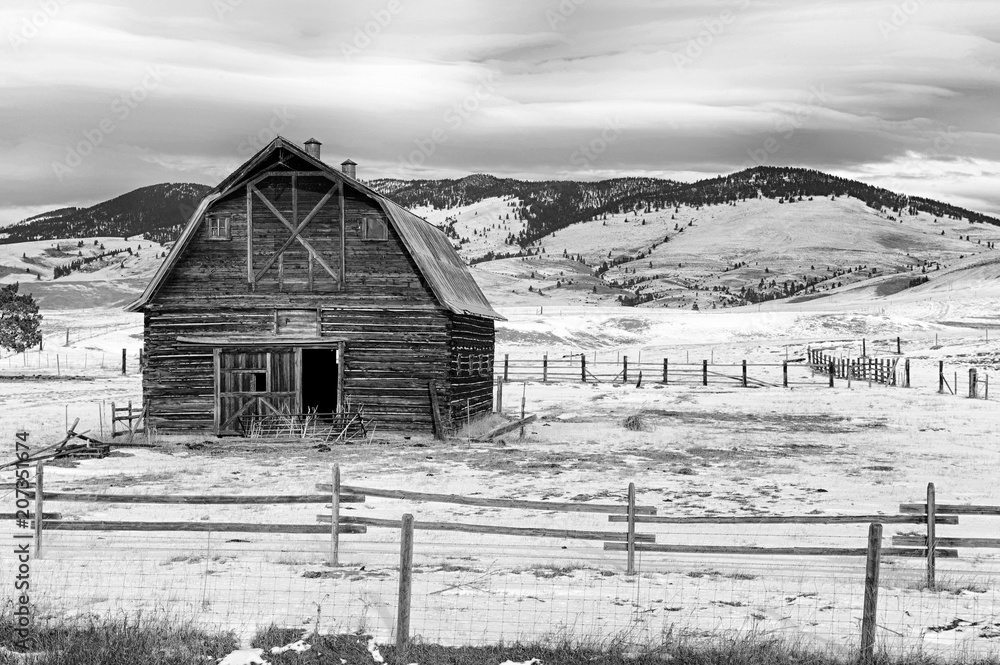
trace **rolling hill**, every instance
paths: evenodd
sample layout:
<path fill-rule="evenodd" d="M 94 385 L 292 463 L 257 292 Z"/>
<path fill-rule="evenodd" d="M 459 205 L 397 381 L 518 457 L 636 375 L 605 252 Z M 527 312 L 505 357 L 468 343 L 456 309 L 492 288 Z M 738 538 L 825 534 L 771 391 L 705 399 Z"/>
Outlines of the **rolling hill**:
<path fill-rule="evenodd" d="M 0 231 L 0 244 L 68 238 L 146 235 L 148 239 L 163 242 L 176 237 L 200 201 L 211 188 L 203 185 L 188 183 L 175 184 L 161 184 L 141 188 L 87 208 L 62 208 L 23 220 Z"/>
<path fill-rule="evenodd" d="M 884 296 L 930 283 L 971 259 L 992 266 L 995 243 L 1000 239 L 1000 220 L 948 204 L 902 194 L 807 169 L 760 167 L 721 177 L 687 183 L 649 178 L 620 178 L 597 182 L 523 181 L 478 174 L 455 180 L 377 180 L 369 183 L 445 231 L 472 267 L 476 278 L 496 305 L 615 304 L 702 309 L 765 303 L 774 300 L 789 304 Z M 4 230 L 3 243 L 65 239 L 114 238 L 143 233 L 143 240 L 166 243 L 174 237 L 208 188 L 190 184 L 149 186 L 86 209 L 66 208 L 34 217 Z M 42 248 L 44 269 L 35 270 L 16 257 L 27 254 L 13 246 L 0 267 L 6 282 L 28 271 L 36 283 L 58 275 L 66 283 L 80 276 L 59 274 L 81 257 L 51 255 L 62 249 L 58 240 Z M 154 269 L 162 250 L 137 262 L 129 278 L 139 280 Z M 113 259 L 97 257 L 87 269 L 97 277 L 106 265 L 109 283 L 117 279 Z"/>

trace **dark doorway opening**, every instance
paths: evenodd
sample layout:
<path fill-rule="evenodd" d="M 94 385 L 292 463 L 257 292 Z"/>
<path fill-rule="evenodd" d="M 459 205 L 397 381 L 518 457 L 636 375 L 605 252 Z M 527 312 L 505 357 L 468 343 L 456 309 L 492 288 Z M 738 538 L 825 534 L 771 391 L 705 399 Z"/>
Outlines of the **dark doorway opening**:
<path fill-rule="evenodd" d="M 338 397 L 337 393 L 339 372 L 337 351 L 333 349 L 302 349 L 302 407 L 304 412 L 314 411 L 322 414 L 337 413 Z"/>

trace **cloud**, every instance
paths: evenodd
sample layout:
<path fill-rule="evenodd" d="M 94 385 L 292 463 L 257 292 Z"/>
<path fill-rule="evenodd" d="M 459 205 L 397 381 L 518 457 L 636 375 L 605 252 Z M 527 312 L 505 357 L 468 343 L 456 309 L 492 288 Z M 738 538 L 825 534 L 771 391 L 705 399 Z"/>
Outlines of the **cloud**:
<path fill-rule="evenodd" d="M 328 161 L 351 157 L 360 163 L 362 176 L 458 176 L 474 170 L 541 179 L 637 174 L 715 175 L 740 169 L 764 153 L 767 163 L 829 169 L 941 199 L 955 198 L 1000 213 L 1000 195 L 987 186 L 1000 159 L 1000 126 L 994 110 L 1000 85 L 1000 14 L 977 0 L 882 2 L 839 0 L 806 3 L 790 1 L 527 0 L 447 2 L 443 0 L 302 0 L 279 14 L 264 0 L 181 0 L 167 4 L 146 0 L 53 0 L 56 9 L 42 19 L 37 1 L 11 0 L 0 8 L 0 126 L 0 176 L 5 177 L 6 220 L 16 211 L 95 202 L 142 185 L 181 179 L 212 184 L 278 132 L 293 140 L 321 139 Z M 53 170 L 107 119 L 115 123 L 77 168 L 59 178 Z M 621 128 L 614 142 L 584 166 L 571 157 L 601 135 L 610 122 Z M 437 131 L 446 133 L 417 163 L 411 158 Z M 155 86 L 147 85 L 150 69 L 163 73 Z"/>

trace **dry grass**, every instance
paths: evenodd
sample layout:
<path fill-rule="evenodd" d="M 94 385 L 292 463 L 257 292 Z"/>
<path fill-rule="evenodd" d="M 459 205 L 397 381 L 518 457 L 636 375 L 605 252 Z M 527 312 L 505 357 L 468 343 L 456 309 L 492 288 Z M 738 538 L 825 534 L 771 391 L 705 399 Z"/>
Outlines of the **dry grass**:
<path fill-rule="evenodd" d="M 496 429 L 512 422 L 512 420 L 500 414 L 490 413 L 490 414 L 476 418 L 456 431 L 455 436 L 460 439 L 469 440 L 482 440 L 491 432 Z"/>

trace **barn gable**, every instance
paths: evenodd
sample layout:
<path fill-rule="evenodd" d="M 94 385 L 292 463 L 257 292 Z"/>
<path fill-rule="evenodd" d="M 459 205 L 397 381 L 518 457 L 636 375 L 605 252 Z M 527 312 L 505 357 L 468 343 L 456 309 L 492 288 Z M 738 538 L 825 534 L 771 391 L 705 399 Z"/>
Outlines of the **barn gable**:
<path fill-rule="evenodd" d="M 303 173 L 303 183 L 310 183 L 317 195 L 308 203 L 317 203 L 317 213 L 325 202 L 337 195 L 337 189 L 351 191 L 374 202 L 384 213 L 441 306 L 455 313 L 504 320 L 502 316 L 495 312 L 448 239 L 440 230 L 374 190 L 308 154 L 296 145 L 278 137 L 223 181 L 202 200 L 174 247 L 139 299 L 125 307 L 129 311 L 140 311 L 152 301 L 202 226 L 210 209 L 220 201 L 240 198 L 248 182 L 259 190 L 262 182 L 279 194 L 279 186 L 264 176 L 270 172 L 272 181 L 279 175 Z M 308 241 L 302 244 L 304 251 L 312 256 L 327 275 L 338 281 L 328 261 L 322 261 L 322 253 Z M 284 215 L 280 218 L 276 215 L 274 221 L 279 232 L 283 226 L 290 231 L 291 221 Z M 260 271 L 256 262 L 253 276 L 248 273 L 248 281 L 252 282 Z M 307 228 L 312 221 L 307 215 L 300 223 Z M 258 196 L 261 205 L 267 207 L 271 200 Z M 263 267 L 272 268 L 274 264 L 265 259 Z M 321 275 L 320 282 L 329 281 Z M 290 192 L 300 188 L 290 186 Z M 328 238 L 324 244 L 332 245 Z M 319 172 L 322 176 L 310 175 Z"/>

